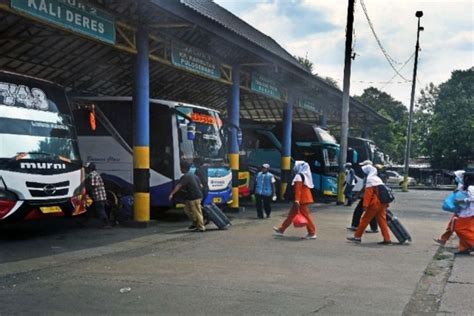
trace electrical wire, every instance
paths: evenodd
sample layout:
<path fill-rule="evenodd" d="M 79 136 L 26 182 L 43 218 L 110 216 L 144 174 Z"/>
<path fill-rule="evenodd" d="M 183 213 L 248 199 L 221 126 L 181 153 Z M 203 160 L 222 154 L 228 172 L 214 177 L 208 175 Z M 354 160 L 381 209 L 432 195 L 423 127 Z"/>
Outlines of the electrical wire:
<path fill-rule="evenodd" d="M 402 64 L 397 62 L 387 53 L 387 52 L 382 45 L 380 40 L 377 35 L 375 31 L 375 29 L 369 16 L 365 5 L 364 0 L 360 0 L 360 3 L 362 7 L 365 16 L 368 22 L 370 28 L 375 38 L 378 45 L 387 61 L 396 74 L 404 80 L 408 82 L 410 81 L 410 80 L 406 78 L 401 74 L 397 70 L 394 65 L 394 63 L 398 64 Z"/>
<path fill-rule="evenodd" d="M 403 64 L 398 70 L 399 73 L 410 61 L 415 55 L 415 53 L 413 53 Z M 397 74 L 395 74 L 385 85 L 380 88 L 381 90 L 383 89 L 389 84 L 397 77 Z M 411 80 L 407 81 L 406 82 L 406 83 L 411 82 Z"/>

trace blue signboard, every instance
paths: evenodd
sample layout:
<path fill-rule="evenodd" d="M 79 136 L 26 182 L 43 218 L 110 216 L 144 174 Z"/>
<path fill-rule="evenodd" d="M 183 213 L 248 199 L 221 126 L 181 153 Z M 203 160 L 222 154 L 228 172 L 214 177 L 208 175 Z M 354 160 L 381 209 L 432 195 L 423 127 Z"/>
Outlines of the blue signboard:
<path fill-rule="evenodd" d="M 312 101 L 307 99 L 299 99 L 298 105 L 297 106 L 302 109 L 318 113 L 320 112 L 317 108 L 316 104 Z"/>
<path fill-rule="evenodd" d="M 70 30 L 74 32 L 89 36 L 108 43 L 115 44 L 116 37 L 115 28 L 115 17 L 104 11 L 78 0 L 11 0 L 11 6 L 12 8 L 25 14 Z"/>
<path fill-rule="evenodd" d="M 252 75 L 251 86 L 251 90 L 279 99 L 281 98 L 281 93 L 280 89 L 276 83 L 276 82 L 268 78 L 263 76 L 258 73 L 254 72 Z"/>
<path fill-rule="evenodd" d="M 220 78 L 221 74 L 219 64 L 216 59 L 212 56 L 196 48 L 187 46 L 174 42 L 172 44 L 172 62 L 175 66 L 197 73 L 208 76 L 214 78 Z"/>

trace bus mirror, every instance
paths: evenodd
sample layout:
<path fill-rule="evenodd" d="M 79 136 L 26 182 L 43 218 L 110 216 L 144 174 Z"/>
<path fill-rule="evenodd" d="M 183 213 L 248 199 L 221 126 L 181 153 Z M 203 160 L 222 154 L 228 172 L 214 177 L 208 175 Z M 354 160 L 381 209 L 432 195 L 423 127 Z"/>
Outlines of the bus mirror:
<path fill-rule="evenodd" d="M 96 117 L 95 106 L 96 105 L 92 104 L 89 106 L 86 107 L 89 109 L 89 123 L 92 131 L 95 131 L 97 126 L 96 125 Z"/>
<path fill-rule="evenodd" d="M 196 127 L 195 123 L 191 122 L 187 125 L 187 139 L 193 141 L 195 140 L 196 128 Z"/>

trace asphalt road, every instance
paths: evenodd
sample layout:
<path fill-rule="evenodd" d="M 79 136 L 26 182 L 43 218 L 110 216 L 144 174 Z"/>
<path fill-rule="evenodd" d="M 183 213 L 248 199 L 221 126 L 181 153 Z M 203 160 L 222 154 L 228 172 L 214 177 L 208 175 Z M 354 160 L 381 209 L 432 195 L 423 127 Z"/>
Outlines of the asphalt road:
<path fill-rule="evenodd" d="M 233 226 L 227 231 L 210 230 L 205 233 L 191 233 L 185 229 L 189 224 L 179 212 L 172 212 L 155 226 L 145 229 L 115 228 L 111 230 L 82 229 L 69 220 L 0 232 L 0 315 L 23 314 L 88 314 L 225 315 L 300 315 L 315 314 L 340 315 L 401 315 L 410 301 L 416 307 L 413 298 L 427 269 L 438 249 L 431 240 L 444 230 L 450 215 L 440 210 L 441 201 L 448 193 L 444 191 L 412 191 L 408 193 L 397 192 L 396 200 L 391 207 L 412 234 L 414 241 L 411 245 L 378 246 L 381 234 L 366 234 L 361 245 L 350 244 L 345 239 L 353 208 L 331 205 L 317 205 L 313 208 L 318 230 L 318 240 L 303 240 L 299 237 L 305 235 L 304 229 L 290 228 L 284 238 L 272 236 L 272 226 L 280 223 L 286 211 L 286 205 L 275 205 L 272 219 L 257 220 L 254 208 L 248 206 L 246 212 L 233 215 Z"/>

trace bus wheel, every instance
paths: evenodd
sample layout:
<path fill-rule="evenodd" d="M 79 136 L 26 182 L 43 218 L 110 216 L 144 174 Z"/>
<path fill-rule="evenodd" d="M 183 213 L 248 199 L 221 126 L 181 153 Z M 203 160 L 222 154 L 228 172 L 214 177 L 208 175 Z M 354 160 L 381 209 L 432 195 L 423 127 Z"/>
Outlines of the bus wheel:
<path fill-rule="evenodd" d="M 121 203 L 119 190 L 114 185 L 110 186 L 106 184 L 106 188 L 107 204 L 106 210 L 109 217 L 109 219 L 112 225 L 114 225 L 118 224 L 118 214 L 121 207 Z"/>

